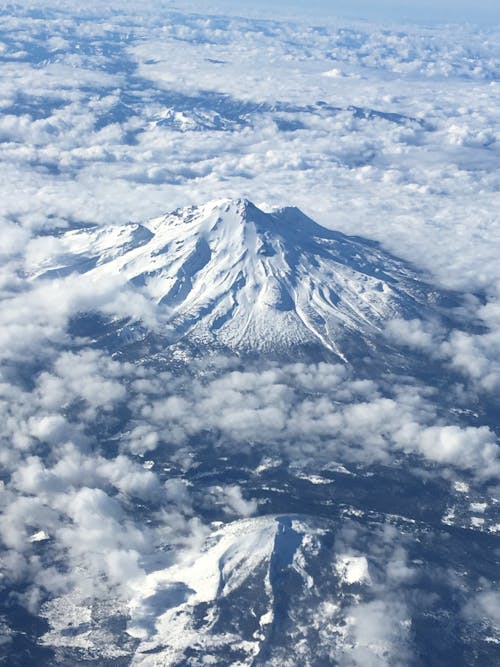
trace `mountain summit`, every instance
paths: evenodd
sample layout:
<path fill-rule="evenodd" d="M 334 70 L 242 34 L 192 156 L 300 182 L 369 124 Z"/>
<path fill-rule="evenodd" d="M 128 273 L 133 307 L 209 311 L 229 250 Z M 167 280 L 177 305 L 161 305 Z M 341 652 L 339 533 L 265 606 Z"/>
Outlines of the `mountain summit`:
<path fill-rule="evenodd" d="M 211 201 L 204 206 L 183 208 L 145 223 L 81 229 L 65 233 L 58 238 L 55 252 L 32 272 L 34 277 L 67 275 L 72 272 L 88 273 L 99 281 L 119 274 L 157 303 L 162 312 L 168 338 L 177 341 L 188 338 L 202 344 L 212 344 L 236 350 L 273 351 L 318 343 L 342 357 L 342 340 L 354 335 L 368 340 L 380 332 L 384 321 L 396 317 L 420 316 L 433 301 L 433 291 L 404 263 L 385 252 L 374 242 L 327 229 L 317 224 L 298 209 L 290 207 L 267 213 L 245 199 Z"/>

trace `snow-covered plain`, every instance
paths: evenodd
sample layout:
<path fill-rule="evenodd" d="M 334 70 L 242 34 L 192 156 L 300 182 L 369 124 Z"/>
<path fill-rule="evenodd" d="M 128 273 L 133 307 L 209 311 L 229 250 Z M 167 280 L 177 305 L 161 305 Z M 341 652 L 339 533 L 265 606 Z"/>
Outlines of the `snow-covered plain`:
<path fill-rule="evenodd" d="M 292 21 L 270 7 L 214 5 L 208 15 L 205 3 L 111 3 L 31 0 L 0 6 L 0 364 L 0 661 L 10 666 L 95 665 L 492 665 L 499 662 L 500 624 L 498 609 L 500 302 L 499 140 L 500 28 L 496 25 L 394 25 L 300 13 Z"/>

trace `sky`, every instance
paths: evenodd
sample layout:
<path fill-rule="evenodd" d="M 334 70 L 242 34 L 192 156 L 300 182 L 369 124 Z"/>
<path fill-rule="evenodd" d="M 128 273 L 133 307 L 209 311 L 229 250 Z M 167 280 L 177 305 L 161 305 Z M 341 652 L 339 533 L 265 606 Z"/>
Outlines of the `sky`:
<path fill-rule="evenodd" d="M 257 8 L 259 12 L 275 13 L 314 14 L 322 17 L 327 16 L 334 16 L 383 21 L 397 21 L 436 22 L 464 21 L 479 23 L 500 22 L 500 4 L 495 0 L 481 0 L 474 2 L 467 0 L 437 0 L 433 2 L 429 0 L 421 0 L 417 2 L 410 0 L 378 0 L 374 2 L 367 0 L 312 0 L 305 2 L 298 0 L 256 0 L 252 3 L 236 3 L 229 0 L 223 0 L 213 4 L 243 13 L 252 12 Z"/>

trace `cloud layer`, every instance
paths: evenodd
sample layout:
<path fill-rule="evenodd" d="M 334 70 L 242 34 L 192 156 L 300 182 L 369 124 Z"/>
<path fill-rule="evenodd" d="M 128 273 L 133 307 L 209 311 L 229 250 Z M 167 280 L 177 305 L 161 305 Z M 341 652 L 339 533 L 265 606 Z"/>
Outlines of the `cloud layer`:
<path fill-rule="evenodd" d="M 354 478 L 366 491 L 374 470 L 384 470 L 388 480 L 411 464 L 416 478 L 453 500 L 444 525 L 462 512 L 474 530 L 494 531 L 492 496 L 500 468 L 495 408 L 500 381 L 498 135 L 500 51 L 497 28 L 447 27 L 393 29 L 336 20 L 319 28 L 304 21 L 259 20 L 160 8 L 155 4 L 138 12 L 131 3 L 121 3 L 119 12 L 92 4 L 42 3 L 1 10 L 0 157 L 0 297 L 1 540 L 4 604 L 51 619 L 45 642 L 64 651 L 69 636 L 92 657 L 107 643 L 112 658 L 135 650 L 130 636 L 106 633 L 106 617 L 124 619 L 130 599 L 151 573 L 171 567 L 178 559 L 202 553 L 214 523 L 286 510 L 306 483 L 317 491 L 323 512 L 331 512 L 332 470 Z M 247 196 L 265 207 L 296 204 L 324 225 L 379 240 L 387 249 L 414 262 L 436 284 L 468 293 L 460 312 L 465 327 L 451 331 L 437 323 L 402 320 L 388 322 L 383 335 L 404 352 L 434 361 L 441 377 L 432 382 L 387 372 L 371 377 L 334 363 L 252 362 L 215 355 L 188 360 L 182 348 L 141 356 L 147 332 L 162 333 L 153 306 L 118 277 L 99 285 L 75 275 L 29 280 L 27 271 L 58 244 L 57 229 L 138 220 L 220 196 Z M 360 567 L 372 591 L 365 601 L 349 597 L 343 648 L 328 657 L 354 664 L 380 664 L 370 646 L 388 646 L 396 660 L 404 662 L 411 647 L 408 619 L 414 608 L 432 602 L 429 590 L 412 595 L 419 561 L 406 519 L 395 531 L 389 515 L 371 514 L 368 525 L 348 507 L 351 517 L 336 534 L 329 568 L 347 579 Z M 485 584 L 472 573 L 467 581 L 468 601 L 459 596 L 462 561 L 434 574 L 456 593 L 458 618 L 469 627 L 498 632 L 494 576 Z M 122 341 L 137 343 L 130 356 L 97 344 L 78 318 L 98 313 L 102 326 L 112 320 Z M 91 599 L 102 602 L 93 631 L 69 629 L 68 619 L 91 618 Z M 16 631 L 0 616 L 0 647 L 15 641 Z M 333 594 L 321 602 L 325 619 L 339 619 Z M 213 469 L 223 461 L 226 478 L 214 478 Z"/>

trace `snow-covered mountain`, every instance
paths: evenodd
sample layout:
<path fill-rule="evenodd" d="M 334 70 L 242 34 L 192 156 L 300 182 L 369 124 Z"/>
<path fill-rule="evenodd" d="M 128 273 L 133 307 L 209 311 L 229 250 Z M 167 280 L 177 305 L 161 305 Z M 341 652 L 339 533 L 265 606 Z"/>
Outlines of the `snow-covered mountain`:
<path fill-rule="evenodd" d="M 213 201 L 203 206 L 180 209 L 146 223 L 81 229 L 65 233 L 58 237 L 52 252 L 45 255 L 43 262 L 30 269 L 33 277 L 63 276 L 75 271 L 87 274 L 98 282 L 120 275 L 158 304 L 167 337 L 174 342 L 186 338 L 205 344 L 217 345 L 237 350 L 284 350 L 298 345 L 319 344 L 344 357 L 342 340 L 356 335 L 368 340 L 378 334 L 386 320 L 396 317 L 425 316 L 438 297 L 409 267 L 366 239 L 329 230 L 317 224 L 296 208 L 288 207 L 267 214 L 245 199 Z"/>
<path fill-rule="evenodd" d="M 185 664 L 194 664 L 208 656 L 212 664 L 230 663 L 236 665 L 295 664 L 310 664 L 311 650 L 303 646 L 296 649 L 295 662 L 291 663 L 290 642 L 286 641 L 276 652 L 274 645 L 276 636 L 294 639 L 298 644 L 307 634 L 315 636 L 315 653 L 323 659 L 343 653 L 349 629 L 340 624 L 342 606 L 348 606 L 353 588 L 359 596 L 370 584 L 367 558 L 328 553 L 321 539 L 327 532 L 328 522 L 317 522 L 308 517 L 286 516 L 265 516 L 235 521 L 215 530 L 198 553 L 188 553 L 182 563 L 163 570 L 157 570 L 136 584 L 136 593 L 130 603 L 130 618 L 128 633 L 140 640 L 132 664 L 144 667 L 164 667 Z M 337 592 L 337 605 L 325 606 L 318 615 L 315 607 L 316 597 L 321 586 L 321 575 L 326 567 L 329 571 L 330 584 Z M 303 607 L 311 609 L 309 616 Z"/>
<path fill-rule="evenodd" d="M 174 667 L 182 665 L 211 664 L 251 666 L 264 665 L 333 664 L 347 657 L 356 645 L 356 620 L 349 615 L 354 600 L 374 595 L 367 556 L 333 551 L 330 537 L 336 523 L 305 516 L 286 515 L 268 516 L 233 521 L 215 528 L 205 541 L 181 554 L 175 563 L 132 580 L 126 633 L 135 650 L 130 664 L 139 667 Z M 72 625 L 72 618 L 84 616 L 86 610 L 77 604 L 77 596 L 69 595 L 50 603 L 41 610 L 50 630 L 42 639 L 43 644 L 54 645 L 62 649 L 74 646 L 88 649 L 89 624 Z M 96 637 L 100 657 L 112 657 L 109 638 L 103 635 Z M 373 639 L 364 648 L 369 659 L 376 660 L 379 648 Z M 388 636 L 384 648 L 386 654 L 398 649 L 391 640 L 406 638 Z M 119 614 L 119 604 L 107 610 L 111 616 Z"/>

